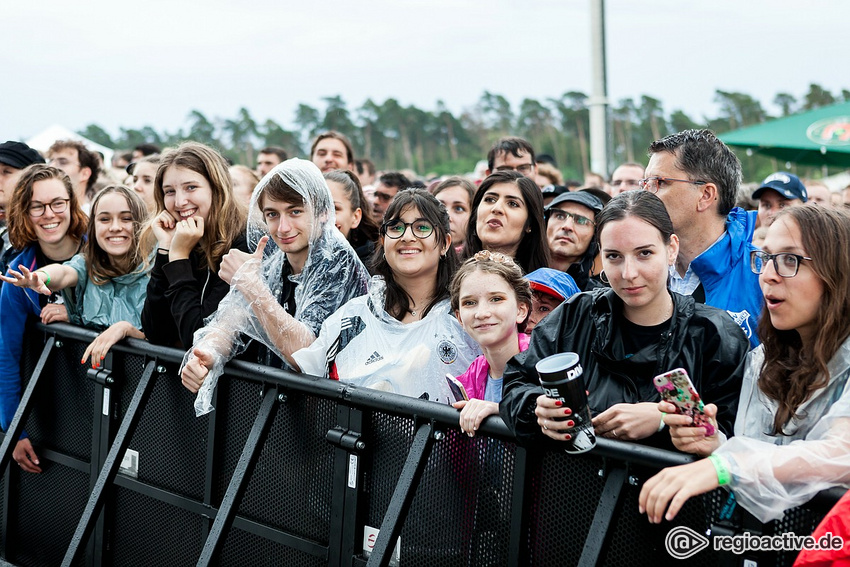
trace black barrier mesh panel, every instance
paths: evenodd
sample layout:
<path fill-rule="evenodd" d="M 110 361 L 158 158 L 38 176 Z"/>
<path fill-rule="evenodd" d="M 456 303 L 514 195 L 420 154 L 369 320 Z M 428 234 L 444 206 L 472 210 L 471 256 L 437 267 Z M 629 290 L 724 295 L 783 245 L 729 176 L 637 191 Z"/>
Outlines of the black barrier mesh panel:
<path fill-rule="evenodd" d="M 528 548 L 529 565 L 574 565 L 578 563 L 604 484 L 604 479 L 598 474 L 602 466 L 601 460 L 591 457 L 579 457 L 558 452 L 545 454 L 540 461 L 532 461 L 528 469 L 531 479 L 526 493 L 529 533 Z"/>
<path fill-rule="evenodd" d="M 6 558 L 16 565 L 56 565 L 60 564 L 84 509 L 89 495 L 89 476 L 83 473 L 54 463 L 43 463 L 41 474 L 14 473 L 19 480 L 19 504 L 10 522 L 11 557 Z"/>
<path fill-rule="evenodd" d="M 226 375 L 219 379 L 217 408 L 215 412 L 217 416 L 216 450 L 218 459 L 215 492 L 212 505 L 218 506 L 226 491 L 262 401 L 262 386 L 256 383 L 235 379 Z"/>
<path fill-rule="evenodd" d="M 144 357 L 127 354 L 121 354 L 120 357 L 116 356 L 114 360 L 113 378 L 115 379 L 115 385 L 112 389 L 115 395 L 119 395 L 119 419 L 125 415 L 139 381 L 144 371 L 146 361 Z"/>
<path fill-rule="evenodd" d="M 208 416 L 195 417 L 193 408 L 194 396 L 183 387 L 178 376 L 164 375 L 155 380 L 149 399 L 128 448 L 138 452 L 138 480 L 200 501 L 203 497 L 204 487 L 207 428 Z"/>
<path fill-rule="evenodd" d="M 320 567 L 327 564 L 327 557 L 319 557 L 293 549 L 241 530 L 234 529 L 229 533 L 227 541 L 220 555 L 219 564 L 228 567 L 262 567 L 267 566 Z"/>
<path fill-rule="evenodd" d="M 610 530 L 611 540 L 604 562 L 605 566 L 636 566 L 640 565 L 655 566 L 661 564 L 679 562 L 666 552 L 665 539 L 669 531 L 677 526 L 688 526 L 699 534 L 706 535 L 708 530 L 706 507 L 702 498 L 692 498 L 683 507 L 672 522 L 665 521 L 660 524 L 650 524 L 645 516 L 637 513 L 639 496 L 641 487 L 626 484 L 621 495 L 621 510 Z M 687 560 L 689 567 L 718 565 L 719 558 L 717 554 L 710 545 Z"/>
<path fill-rule="evenodd" d="M 515 446 L 493 439 L 469 438 L 456 430 L 448 430 L 444 439 L 435 443 L 401 533 L 400 557 L 402 565 L 440 566 L 469 565 L 503 565 L 507 563 L 510 524 L 512 479 L 515 462 Z M 374 439 L 372 470 L 367 479 L 366 490 L 369 495 L 368 525 L 378 528 L 382 522 L 409 450 L 413 426 L 413 420 L 375 413 L 372 423 Z"/>
<path fill-rule="evenodd" d="M 87 461 L 91 459 L 92 423 L 95 383 L 87 379 L 86 372 L 87 366 L 79 363 L 86 345 L 62 339 L 63 347 L 54 348 L 52 358 L 44 368 L 45 374 L 40 383 L 41 392 L 53 392 L 53 395 L 36 395 L 36 402 L 25 427 L 35 446 L 48 447 L 62 453 Z M 28 382 L 30 374 L 26 374 L 25 381 Z"/>
<path fill-rule="evenodd" d="M 334 447 L 324 439 L 326 434 L 336 423 L 336 404 L 316 398 L 307 398 L 300 394 L 288 393 L 288 400 L 280 405 L 239 509 L 240 515 L 305 538 L 328 545 L 333 472 Z"/>
<path fill-rule="evenodd" d="M 116 511 L 114 515 L 113 544 L 113 566 L 164 565 L 194 565 L 197 561 L 203 545 L 201 530 L 205 520 L 201 517 L 166 503 L 145 496 L 128 489 L 115 488 Z"/>
<path fill-rule="evenodd" d="M 365 470 L 364 483 L 364 490 L 367 495 L 367 519 L 368 525 L 376 528 L 380 526 L 403 468 L 412 440 L 414 429 L 413 419 L 373 412 L 370 430 L 373 434 L 366 441 L 371 449 L 372 465 Z"/>
<path fill-rule="evenodd" d="M 788 532 L 794 532 L 800 535 L 808 535 L 813 532 L 824 516 L 823 511 L 816 512 L 803 507 L 786 510 L 782 520 L 772 522 L 766 526 L 765 533 L 778 535 Z M 775 564 L 779 566 L 792 566 L 800 551 L 784 551 L 778 553 Z"/>

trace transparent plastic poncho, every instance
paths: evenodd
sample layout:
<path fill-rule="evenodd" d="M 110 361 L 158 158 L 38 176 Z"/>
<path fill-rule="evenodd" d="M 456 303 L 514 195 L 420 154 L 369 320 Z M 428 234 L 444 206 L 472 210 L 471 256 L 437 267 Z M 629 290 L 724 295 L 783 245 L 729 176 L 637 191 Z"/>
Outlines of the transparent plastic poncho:
<path fill-rule="evenodd" d="M 248 339 L 257 340 L 283 358 L 282 353 L 297 349 L 293 346 L 312 341 L 318 334 L 324 320 L 340 306 L 352 298 L 365 294 L 369 274 L 348 242 L 335 226 L 335 209 L 330 191 L 319 169 L 310 161 L 293 158 L 278 165 L 263 178 L 253 191 L 249 209 L 247 233 L 250 249 L 254 251 L 264 235 L 271 237 L 259 205 L 259 198 L 272 179 L 277 176 L 303 197 L 305 213 L 312 221 L 309 226 L 309 250 L 301 273 L 287 276 L 296 286 L 294 294 L 296 308 L 294 317 L 290 316 L 278 302 L 284 287 L 285 253 L 269 238 L 261 261 L 256 258 L 249 259 L 234 275 L 229 293 L 221 302 L 217 310 L 194 335 L 193 345 L 184 358 L 183 366 L 195 356 L 193 352 L 197 348 L 212 355 L 214 360 L 195 400 L 196 415 L 202 415 L 212 410 L 212 394 L 226 362 L 245 348 Z M 259 291 L 265 300 L 249 300 L 239 287 Z"/>
<path fill-rule="evenodd" d="M 850 486 L 850 389 L 847 384 L 850 373 L 850 338 L 841 346 L 828 365 L 830 379 L 826 387 L 816 390 L 797 410 L 798 417 L 791 420 L 784 429 L 787 435 L 773 435 L 773 418 L 778 405 L 759 390 L 757 382 L 764 358 L 764 348 L 760 347 L 749 353 L 735 427 L 735 435 L 714 452 L 729 461 L 733 479 L 729 486 L 742 506 L 763 522 L 780 519 L 785 510 L 802 505 L 822 490 L 837 486 Z"/>

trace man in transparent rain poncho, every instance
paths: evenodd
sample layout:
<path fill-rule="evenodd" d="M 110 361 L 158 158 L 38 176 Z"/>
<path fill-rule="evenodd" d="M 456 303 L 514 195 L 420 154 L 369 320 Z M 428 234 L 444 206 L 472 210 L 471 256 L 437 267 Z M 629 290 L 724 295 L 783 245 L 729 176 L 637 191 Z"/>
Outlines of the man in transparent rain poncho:
<path fill-rule="evenodd" d="M 187 352 L 181 371 L 184 385 L 191 391 L 198 392 L 195 407 L 197 416 L 211 411 L 212 392 L 227 360 L 243 350 L 248 338 L 257 340 L 270 350 L 261 349 L 260 363 L 281 367 L 285 364 L 275 353 L 296 350 L 313 342 L 326 318 L 350 299 L 366 293 L 368 273 L 347 241 L 335 227 L 334 206 L 331 194 L 318 168 L 307 160 L 291 159 L 278 165 L 265 176 L 253 191 L 248 218 L 248 239 L 253 255 L 233 249 L 223 259 L 219 275 L 231 285 L 231 290 L 221 302 L 217 311 L 195 335 L 192 348 Z"/>

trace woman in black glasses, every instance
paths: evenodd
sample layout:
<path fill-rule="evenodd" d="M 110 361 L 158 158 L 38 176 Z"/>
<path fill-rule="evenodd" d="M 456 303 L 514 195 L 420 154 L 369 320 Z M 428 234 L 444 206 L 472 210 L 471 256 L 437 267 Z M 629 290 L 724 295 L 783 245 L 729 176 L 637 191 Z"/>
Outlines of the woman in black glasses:
<path fill-rule="evenodd" d="M 573 296 L 550 313 L 534 328 L 528 350 L 514 357 L 506 369 L 500 413 L 521 443 L 532 444 L 546 440 L 569 441 L 574 433 L 572 410 L 543 395 L 535 368 L 537 362 L 555 353 L 573 352 L 579 355 L 595 432 L 604 437 L 672 448 L 669 436 L 664 431 L 664 417 L 656 405 L 661 399 L 653 384 L 654 376 L 684 367 L 703 399 L 717 404 L 720 429 L 726 434 L 731 434 L 747 349 L 746 337 L 725 311 L 696 303 L 693 298 L 672 292 L 667 287 L 669 269 L 678 255 L 678 240 L 662 200 L 648 191 L 628 191 L 613 198 L 595 218 L 605 278 L 611 286 Z"/>
<path fill-rule="evenodd" d="M 370 282 L 368 294 L 350 301 L 325 321 L 315 342 L 299 351 L 283 353 L 291 363 L 305 373 L 333 378 L 359 385 L 442 402 L 454 401 L 446 383 L 445 374 L 457 375 L 465 371 L 480 352 L 478 346 L 464 332 L 450 310 L 449 285 L 457 267 L 457 260 L 451 241 L 448 213 L 438 200 L 423 189 L 410 189 L 399 192 L 387 210 L 373 264 L 375 275 Z"/>
<path fill-rule="evenodd" d="M 666 469 L 645 483 L 639 505 L 653 523 L 673 519 L 687 499 L 727 484 L 743 507 L 764 522 L 781 518 L 785 510 L 803 504 L 819 491 L 834 486 L 850 486 L 850 319 L 850 217 L 846 212 L 802 205 L 783 210 L 768 230 L 762 251 L 752 251 L 751 266 L 758 275 L 766 306 L 757 328 L 761 344 L 748 358 L 735 427 L 735 436 L 727 441 L 705 436 L 703 428 L 691 427 L 682 416 L 667 416 L 673 442 L 682 450 L 710 457 L 684 466 Z"/>
<path fill-rule="evenodd" d="M 9 232 L 11 245 L 22 252 L 9 263 L 11 268 L 18 269 L 23 266 L 32 272 L 49 264 L 66 262 L 80 251 L 88 220 L 81 208 L 68 176 L 59 169 L 47 165 L 35 164 L 26 169 L 21 177 L 9 203 Z M 59 303 L 59 294 L 41 295 L 32 290 L 7 284 L 0 287 L 0 409 L 0 426 L 6 431 L 20 402 L 21 390 L 20 360 L 26 325 L 40 318 L 44 323 L 68 321 L 67 308 Z M 13 458 L 25 472 L 41 472 L 36 454 L 25 433 L 14 450 Z"/>

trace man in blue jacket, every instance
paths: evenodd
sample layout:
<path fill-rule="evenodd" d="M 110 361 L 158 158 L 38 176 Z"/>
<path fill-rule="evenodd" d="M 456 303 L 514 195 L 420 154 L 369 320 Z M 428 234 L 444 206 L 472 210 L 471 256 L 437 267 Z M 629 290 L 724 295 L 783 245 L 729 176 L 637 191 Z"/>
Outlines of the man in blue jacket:
<path fill-rule="evenodd" d="M 741 180 L 741 165 L 735 154 L 709 130 L 687 130 L 653 142 L 649 147 L 650 158 L 640 187 L 657 194 L 665 204 L 681 244 L 676 265 L 671 267 L 671 289 L 685 295 L 691 295 L 699 302 L 726 310 L 744 331 L 752 347 L 758 345 L 756 326 L 763 302 L 758 277 L 750 268 L 750 251 L 755 249 L 751 242 L 756 217 L 734 206 Z"/>

